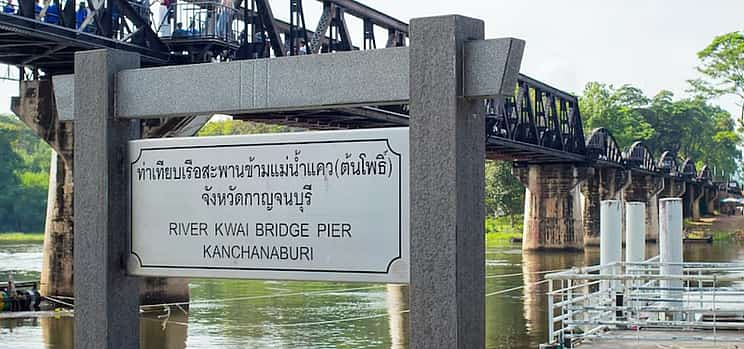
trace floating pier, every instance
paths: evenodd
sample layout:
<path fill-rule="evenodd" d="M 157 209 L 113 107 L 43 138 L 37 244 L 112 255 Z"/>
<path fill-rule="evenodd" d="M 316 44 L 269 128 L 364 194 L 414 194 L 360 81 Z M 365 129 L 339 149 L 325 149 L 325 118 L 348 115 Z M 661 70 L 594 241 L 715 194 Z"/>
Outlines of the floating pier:
<path fill-rule="evenodd" d="M 540 348 L 656 348 L 667 345 L 677 348 L 695 347 L 728 348 L 744 343 L 744 263 L 695 263 L 683 261 L 682 246 L 682 204 L 680 199 L 661 199 L 659 214 L 659 255 L 645 260 L 638 250 L 643 251 L 644 226 L 633 223 L 642 219 L 643 208 L 631 202 L 626 205 L 626 234 L 628 241 L 625 261 L 619 260 L 620 232 L 617 228 L 621 214 L 618 201 L 602 202 L 602 233 L 602 242 L 610 246 L 601 246 L 601 265 L 577 268 L 546 275 L 549 282 L 548 305 L 548 342 Z"/>

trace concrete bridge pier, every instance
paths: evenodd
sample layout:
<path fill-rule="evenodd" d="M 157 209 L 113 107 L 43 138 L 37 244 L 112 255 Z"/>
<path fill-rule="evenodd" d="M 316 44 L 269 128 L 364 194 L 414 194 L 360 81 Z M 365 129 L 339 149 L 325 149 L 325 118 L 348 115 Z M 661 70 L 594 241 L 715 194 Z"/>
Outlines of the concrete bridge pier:
<path fill-rule="evenodd" d="M 719 201 L 722 194 L 715 188 L 707 187 L 704 190 L 705 193 L 703 199 L 705 203 L 705 213 L 708 215 L 714 215 L 716 211 L 720 211 L 719 205 Z"/>
<path fill-rule="evenodd" d="M 14 97 L 11 103 L 13 112 L 37 135 L 49 144 L 53 151 L 51 160 L 43 253 L 43 265 L 40 281 L 40 292 L 44 295 L 73 297 L 73 216 L 73 136 L 72 122 L 61 122 L 58 118 L 50 80 L 40 81 L 21 81 L 20 97 Z"/>
<path fill-rule="evenodd" d="M 584 182 L 580 185 L 582 197 L 582 217 L 584 233 L 584 246 L 598 246 L 600 237 L 599 233 L 600 229 L 600 202 L 606 200 L 619 200 L 623 188 L 629 183 L 630 177 L 628 171 L 620 169 L 604 167 L 606 168 L 595 168 L 593 174 L 589 174 Z"/>
<path fill-rule="evenodd" d="M 659 233 L 658 210 L 658 203 L 659 195 L 665 188 L 665 183 L 664 178 L 656 175 L 641 173 L 632 173 L 630 183 L 624 191 L 623 196 L 624 200 L 628 202 L 641 202 L 645 203 L 645 213 L 646 241 L 654 242 L 658 240 Z M 625 236 L 623 235 L 623 241 L 625 241 Z M 625 235 L 624 228 L 622 233 Z"/>
<path fill-rule="evenodd" d="M 59 119 L 52 88 L 52 82 L 48 80 L 21 81 L 19 97 L 12 99 L 12 111 L 37 135 L 50 145 L 54 151 L 51 162 L 49 188 L 43 252 L 43 264 L 40 281 L 40 292 L 44 295 L 74 297 L 73 258 L 74 249 L 73 170 L 74 141 L 73 136 L 73 121 L 64 121 Z M 140 286 L 140 304 L 154 304 L 176 302 L 185 302 L 189 300 L 188 279 L 164 278 L 142 278 Z"/>
<path fill-rule="evenodd" d="M 688 188 L 686 194 L 689 198 L 686 202 L 685 208 L 688 212 L 690 217 L 694 220 L 698 220 L 702 217 L 701 204 L 701 200 L 704 196 L 705 192 L 703 185 L 694 183 L 687 183 Z"/>
<path fill-rule="evenodd" d="M 664 187 L 660 194 L 659 193 L 659 198 L 682 198 L 685 194 L 687 187 L 685 181 L 669 177 L 664 177 Z"/>
<path fill-rule="evenodd" d="M 543 164 L 537 165 L 531 164 L 525 167 L 517 167 L 513 169 L 514 174 L 526 188 L 523 240 L 523 250 L 563 249 L 583 249 L 584 226 L 582 222 L 580 192 L 578 185 L 588 177 L 589 168 L 563 164 Z"/>

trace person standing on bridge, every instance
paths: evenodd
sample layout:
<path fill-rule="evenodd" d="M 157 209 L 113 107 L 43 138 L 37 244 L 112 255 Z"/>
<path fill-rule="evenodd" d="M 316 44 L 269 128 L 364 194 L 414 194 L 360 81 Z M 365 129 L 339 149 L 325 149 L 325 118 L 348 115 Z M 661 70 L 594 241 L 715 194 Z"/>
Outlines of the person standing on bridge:
<path fill-rule="evenodd" d="M 217 32 L 219 37 L 225 40 L 229 40 L 231 35 L 230 27 L 231 27 L 232 18 L 233 4 L 232 0 L 222 0 L 222 6 L 219 10 L 219 13 L 217 23 Z"/>
<path fill-rule="evenodd" d="M 39 0 L 36 0 L 35 3 L 34 7 L 35 17 L 37 20 L 41 20 L 42 18 L 40 17 L 41 15 L 42 8 L 39 3 Z"/>
<path fill-rule="evenodd" d="M 88 13 L 88 11 L 86 7 L 86 3 L 82 0 L 79 4 L 78 10 L 76 12 L 76 29 L 79 29 L 87 17 Z"/>
<path fill-rule="evenodd" d="M 57 5 L 52 1 L 48 6 L 46 12 L 44 16 L 44 22 L 52 24 L 58 24 L 59 22 L 59 11 Z"/>
<path fill-rule="evenodd" d="M 3 8 L 3 13 L 10 14 L 14 14 L 15 12 L 15 8 L 13 4 L 12 0 L 8 0 L 4 7 Z"/>

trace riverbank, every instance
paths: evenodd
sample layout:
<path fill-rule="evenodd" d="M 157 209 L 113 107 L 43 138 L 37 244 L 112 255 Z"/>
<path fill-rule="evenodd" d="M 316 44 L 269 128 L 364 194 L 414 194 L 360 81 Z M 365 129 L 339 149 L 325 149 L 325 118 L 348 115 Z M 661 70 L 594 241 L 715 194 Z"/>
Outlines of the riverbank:
<path fill-rule="evenodd" d="M 516 216 L 487 217 L 485 222 L 486 240 L 486 247 L 501 247 L 511 245 L 513 239 L 521 239 L 523 232 L 523 215 L 514 215 Z"/>
<path fill-rule="evenodd" d="M 685 220 L 684 227 L 686 237 L 691 238 L 697 238 L 712 237 L 716 241 L 728 241 L 735 240 L 744 241 L 744 216 L 718 216 L 714 217 L 708 217 L 702 218 L 696 221 L 689 220 Z"/>
<path fill-rule="evenodd" d="M 43 241 L 44 237 L 44 233 L 29 233 L 9 232 L 4 233 L 0 233 L 0 242 L 38 242 Z"/>

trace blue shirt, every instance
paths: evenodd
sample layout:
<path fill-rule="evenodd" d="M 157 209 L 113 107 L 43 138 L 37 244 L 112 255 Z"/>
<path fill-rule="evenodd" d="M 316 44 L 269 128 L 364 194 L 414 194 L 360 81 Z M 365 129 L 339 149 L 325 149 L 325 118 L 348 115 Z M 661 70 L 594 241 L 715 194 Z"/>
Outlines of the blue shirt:
<path fill-rule="evenodd" d="M 44 21 L 51 24 L 58 24 L 59 22 L 59 14 L 58 7 L 53 3 L 48 6 L 45 17 L 44 16 Z"/>
<path fill-rule="evenodd" d="M 10 4 L 6 4 L 3 8 L 3 13 L 10 14 L 16 13 L 14 7 Z"/>
<path fill-rule="evenodd" d="M 87 15 L 87 9 L 83 8 L 79 8 L 76 13 L 76 28 L 78 28 L 79 29 L 81 25 L 84 21 Z"/>

